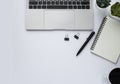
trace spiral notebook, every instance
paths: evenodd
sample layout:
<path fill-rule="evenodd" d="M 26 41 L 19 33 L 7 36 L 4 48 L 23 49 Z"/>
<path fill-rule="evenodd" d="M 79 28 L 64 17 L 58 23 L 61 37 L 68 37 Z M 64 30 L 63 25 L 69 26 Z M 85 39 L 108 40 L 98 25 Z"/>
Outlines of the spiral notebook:
<path fill-rule="evenodd" d="M 107 16 L 108 17 L 105 17 L 99 29 L 95 39 L 93 43 L 91 48 L 91 52 L 97 55 L 110 61 L 114 63 L 117 63 L 118 59 L 120 55 L 120 22 L 111 18 Z"/>

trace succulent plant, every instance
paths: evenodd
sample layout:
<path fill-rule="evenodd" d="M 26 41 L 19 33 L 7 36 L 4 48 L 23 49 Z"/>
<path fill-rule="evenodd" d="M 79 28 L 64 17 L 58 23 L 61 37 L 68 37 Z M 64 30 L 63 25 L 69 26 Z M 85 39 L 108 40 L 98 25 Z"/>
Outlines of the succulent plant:
<path fill-rule="evenodd" d="M 111 1 L 112 0 L 96 0 L 97 5 L 101 8 L 105 8 L 109 6 Z"/>
<path fill-rule="evenodd" d="M 116 16 L 120 18 L 120 2 L 117 2 L 111 6 L 111 14 L 114 16 Z"/>

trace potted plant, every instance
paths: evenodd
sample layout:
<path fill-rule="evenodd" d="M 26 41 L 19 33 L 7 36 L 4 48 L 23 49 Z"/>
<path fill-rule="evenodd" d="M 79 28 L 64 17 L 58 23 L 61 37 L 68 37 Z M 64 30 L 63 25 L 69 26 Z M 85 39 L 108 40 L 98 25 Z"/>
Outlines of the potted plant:
<path fill-rule="evenodd" d="M 110 12 L 110 16 L 114 18 L 115 19 L 120 20 L 120 2 L 118 2 L 114 3 L 114 4 L 110 6 L 109 10 Z"/>
<path fill-rule="evenodd" d="M 96 3 L 97 7 L 102 13 L 107 14 L 107 8 L 110 6 L 111 2 L 110 4 L 111 0 L 96 0 Z"/>
<path fill-rule="evenodd" d="M 96 0 L 96 2 L 98 6 L 98 7 L 103 8 L 107 8 L 110 4 L 111 0 Z"/>

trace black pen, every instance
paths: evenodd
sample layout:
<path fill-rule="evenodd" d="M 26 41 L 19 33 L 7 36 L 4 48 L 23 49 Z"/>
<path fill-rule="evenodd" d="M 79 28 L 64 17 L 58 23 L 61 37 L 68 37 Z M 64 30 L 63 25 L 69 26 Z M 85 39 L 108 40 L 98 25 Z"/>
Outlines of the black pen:
<path fill-rule="evenodd" d="M 75 55 L 78 56 L 87 44 L 94 35 L 95 33 L 93 30 L 85 42 L 79 50 L 77 54 Z"/>

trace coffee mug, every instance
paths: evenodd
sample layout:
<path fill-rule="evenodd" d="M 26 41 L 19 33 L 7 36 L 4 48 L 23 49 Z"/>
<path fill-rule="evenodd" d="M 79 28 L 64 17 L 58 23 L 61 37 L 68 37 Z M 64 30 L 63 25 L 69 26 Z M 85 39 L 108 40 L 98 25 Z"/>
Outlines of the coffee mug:
<path fill-rule="evenodd" d="M 109 80 L 111 83 L 112 84 L 120 84 L 120 68 L 116 68 L 112 70 L 109 75 Z"/>

